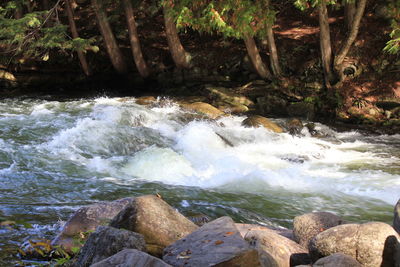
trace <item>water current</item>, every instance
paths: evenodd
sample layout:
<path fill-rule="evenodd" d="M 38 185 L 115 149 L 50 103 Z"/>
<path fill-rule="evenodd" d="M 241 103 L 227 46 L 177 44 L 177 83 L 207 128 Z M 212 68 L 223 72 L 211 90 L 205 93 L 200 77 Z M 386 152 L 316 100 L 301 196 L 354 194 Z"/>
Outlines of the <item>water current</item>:
<path fill-rule="evenodd" d="M 213 218 L 228 215 L 240 222 L 277 226 L 290 227 L 294 216 L 313 211 L 331 211 L 353 222 L 380 221 L 391 223 L 394 204 L 400 196 L 400 135 L 366 135 L 357 131 L 339 132 L 325 125 L 316 123 L 316 128 L 324 137 L 312 137 L 305 127 L 300 136 L 273 133 L 263 128 L 246 128 L 240 125 L 245 117 L 237 116 L 227 116 L 215 121 L 198 119 L 169 100 L 162 100 L 150 107 L 137 105 L 134 98 L 109 98 L 103 97 L 89 100 L 57 101 L 11 99 L 0 102 L 0 214 L 3 220 L 22 222 L 18 227 L 0 227 L 0 266 L 15 260 L 14 249 L 27 239 L 38 238 L 51 238 L 74 210 L 83 205 L 130 196 L 159 193 L 169 203 L 186 215 L 201 213 Z M 286 120 L 276 119 L 277 123 L 284 125 Z"/>

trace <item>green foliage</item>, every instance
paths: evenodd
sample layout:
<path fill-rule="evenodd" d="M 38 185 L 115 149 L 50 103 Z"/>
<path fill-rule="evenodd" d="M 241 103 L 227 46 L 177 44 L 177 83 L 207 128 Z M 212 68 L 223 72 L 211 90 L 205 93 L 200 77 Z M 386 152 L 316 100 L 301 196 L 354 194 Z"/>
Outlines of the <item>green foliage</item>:
<path fill-rule="evenodd" d="M 394 0 L 396 1 L 392 1 L 390 5 L 388 6 L 388 10 L 390 10 L 392 19 L 392 29 L 393 29 L 390 35 L 391 39 L 387 43 L 384 49 L 385 52 L 392 54 L 398 54 L 400 51 L 400 0 Z"/>
<path fill-rule="evenodd" d="M 57 49 L 66 52 L 70 52 L 78 50 L 83 51 L 89 50 L 97 52 L 99 48 L 93 45 L 95 39 L 84 39 L 80 38 L 74 39 L 70 38 L 68 34 L 68 27 L 59 23 L 47 23 L 53 11 L 36 11 L 25 14 L 21 19 L 15 19 L 12 15 L 19 4 L 15 1 L 11 1 L 0 7 L 0 42 L 3 46 L 0 48 L 5 50 L 4 53 L 9 54 L 10 57 L 21 56 L 27 58 L 40 58 L 43 60 L 48 60 L 48 52 L 52 49 Z"/>
<path fill-rule="evenodd" d="M 181 29 L 189 27 L 200 32 L 213 33 L 217 33 L 221 34 L 225 37 L 233 37 L 239 39 L 245 35 L 265 37 L 267 24 L 273 24 L 275 19 L 276 13 L 272 8 L 268 1 L 264 0 L 260 1 L 242 0 L 209 1 L 201 0 L 191 1 L 187 0 L 174 1 L 171 9 L 172 14 L 176 19 L 177 23 L 177 27 Z M 163 1 L 163 4 L 170 4 L 170 1 Z"/>

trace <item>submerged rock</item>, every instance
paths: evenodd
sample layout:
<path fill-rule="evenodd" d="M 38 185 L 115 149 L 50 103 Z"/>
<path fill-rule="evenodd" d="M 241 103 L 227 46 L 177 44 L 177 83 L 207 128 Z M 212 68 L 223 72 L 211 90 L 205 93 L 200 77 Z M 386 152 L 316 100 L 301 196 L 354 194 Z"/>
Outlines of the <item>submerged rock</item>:
<path fill-rule="evenodd" d="M 251 248 L 249 244 L 243 239 L 233 221 L 230 217 L 222 217 L 204 225 L 194 232 L 182 239 L 165 248 L 164 253 L 163 260 L 173 266 L 255 266 L 253 267 L 261 266 L 258 258 L 258 254 L 256 250 Z"/>
<path fill-rule="evenodd" d="M 264 117 L 256 115 L 249 117 L 242 122 L 242 125 L 248 127 L 263 127 L 274 132 L 278 133 L 282 133 L 283 131 L 283 129 L 275 123 Z"/>
<path fill-rule="evenodd" d="M 125 249 L 110 257 L 99 262 L 95 264 L 91 265 L 91 267 L 112 267 L 116 266 L 121 267 L 169 267 L 169 265 L 161 260 L 143 252 L 138 250 L 132 249 Z"/>
<path fill-rule="evenodd" d="M 308 254 L 308 251 L 295 242 L 269 229 L 263 229 L 261 230 L 251 230 L 246 234 L 245 238 L 254 248 L 258 250 L 260 257 L 260 259 L 264 266 L 271 266 L 287 267 L 311 263 L 311 260 Z"/>
<path fill-rule="evenodd" d="M 293 224 L 293 232 L 296 243 L 297 241 L 302 247 L 308 248 L 310 240 L 313 238 L 318 234 L 330 228 L 338 225 L 343 224 L 343 220 L 338 216 L 332 213 L 326 212 L 312 212 L 314 213 L 309 213 L 299 216 L 295 216 Z"/>
<path fill-rule="evenodd" d="M 110 224 L 112 227 L 125 229 L 139 233 L 143 235 L 146 242 L 146 247 L 148 252 L 153 255 L 162 255 L 162 252 L 165 247 L 182 238 L 194 231 L 199 227 L 177 211 L 160 198 L 153 195 L 147 195 L 138 197 L 116 216 Z"/>
<path fill-rule="evenodd" d="M 298 136 L 300 135 L 303 128 L 303 123 L 298 119 L 292 119 L 287 122 L 287 128 L 290 134 L 293 135 Z"/>
<path fill-rule="evenodd" d="M 400 262 L 399 254 L 400 247 L 399 243 L 400 237 L 389 224 L 378 222 L 371 222 L 360 225 L 356 224 L 346 224 L 333 227 L 319 234 L 312 239 L 309 246 L 310 255 L 314 261 L 320 258 L 334 254 L 339 252 L 347 255 L 357 260 L 362 266 L 371 267 L 399 266 Z"/>
<path fill-rule="evenodd" d="M 361 267 L 362 265 L 357 261 L 353 258 L 349 256 L 342 253 L 336 253 L 329 256 L 320 259 L 312 265 L 314 266 L 312 267 Z"/>
<path fill-rule="evenodd" d="M 109 257 L 125 249 L 135 249 L 145 251 L 145 240 L 141 234 L 136 233 L 126 230 L 117 229 L 112 227 L 104 226 L 99 226 L 96 231 L 91 234 L 85 244 L 82 248 L 80 252 L 76 261 L 73 266 L 76 267 L 85 267 L 100 261 Z"/>
<path fill-rule="evenodd" d="M 157 101 L 157 99 L 153 96 L 141 96 L 143 97 L 138 97 L 135 102 L 140 105 L 149 105 Z"/>
<path fill-rule="evenodd" d="M 193 102 L 195 103 L 187 104 L 182 104 L 182 107 L 186 109 L 191 110 L 206 116 L 212 119 L 217 119 L 217 118 L 222 116 L 226 114 L 215 107 L 207 103 L 201 102 Z"/>
<path fill-rule="evenodd" d="M 103 202 L 80 208 L 75 212 L 65 224 L 60 233 L 52 242 L 52 246 L 60 246 L 67 250 L 70 250 L 74 247 L 80 247 L 82 243 L 81 241 L 86 239 L 87 235 L 86 233 L 94 230 L 100 225 L 104 225 L 111 221 L 120 211 L 124 209 L 126 205 L 132 202 L 134 198 L 126 198 L 110 202 Z"/>

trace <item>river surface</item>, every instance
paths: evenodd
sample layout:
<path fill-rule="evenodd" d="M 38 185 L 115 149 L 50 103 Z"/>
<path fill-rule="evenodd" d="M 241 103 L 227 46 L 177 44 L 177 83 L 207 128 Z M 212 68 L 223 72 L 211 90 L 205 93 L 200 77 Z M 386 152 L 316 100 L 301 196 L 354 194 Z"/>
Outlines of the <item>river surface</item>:
<path fill-rule="evenodd" d="M 0 266 L 11 266 L 15 258 L 15 250 L 23 241 L 34 238 L 52 238 L 73 211 L 80 206 L 104 200 L 113 200 L 124 197 L 158 193 L 169 203 L 186 215 L 205 214 L 212 218 L 227 215 L 233 217 L 236 221 L 276 226 L 291 227 L 294 216 L 313 211 L 328 211 L 333 212 L 352 222 L 379 221 L 391 223 L 393 214 L 393 206 L 400 196 L 400 135 L 387 136 L 365 135 L 357 131 L 339 132 L 317 122 L 316 127 L 325 137 L 314 137 L 304 128 L 300 136 L 273 133 L 261 128 L 245 128 L 240 125 L 245 117 L 231 116 L 212 121 L 193 119 L 193 115 L 167 100 L 162 100 L 149 108 L 135 104 L 135 98 L 102 98 L 62 102 L 39 100 L 3 100 L 0 104 L 0 209 L 2 220 L 18 221 L 17 227 L 0 227 Z M 277 119 L 277 123 L 285 124 L 284 120 Z"/>

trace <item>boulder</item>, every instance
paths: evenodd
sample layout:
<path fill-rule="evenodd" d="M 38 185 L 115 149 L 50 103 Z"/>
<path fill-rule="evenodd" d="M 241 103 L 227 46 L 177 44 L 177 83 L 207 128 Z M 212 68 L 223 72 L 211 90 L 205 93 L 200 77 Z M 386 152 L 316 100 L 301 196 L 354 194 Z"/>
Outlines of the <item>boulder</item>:
<path fill-rule="evenodd" d="M 357 261 L 353 258 L 349 256 L 342 253 L 336 253 L 329 256 L 320 259 L 312 265 L 314 266 L 312 267 L 361 267 L 362 265 Z"/>
<path fill-rule="evenodd" d="M 187 104 L 182 104 L 182 107 L 189 110 L 199 113 L 208 117 L 212 119 L 216 119 L 219 117 L 223 116 L 225 113 L 221 111 L 215 107 L 207 103 L 201 102 L 193 102 L 195 103 Z"/>
<path fill-rule="evenodd" d="M 397 232 L 398 233 L 400 234 L 400 198 L 399 200 L 395 206 L 394 210 L 394 214 L 393 227 Z"/>
<path fill-rule="evenodd" d="M 141 96 L 143 97 L 138 97 L 135 102 L 140 105 L 149 105 L 157 101 L 157 99 L 153 96 Z"/>
<path fill-rule="evenodd" d="M 260 260 L 263 262 L 264 266 L 270 266 L 271 263 L 280 267 L 287 267 L 311 263 L 311 260 L 306 249 L 301 246 L 295 242 L 289 239 L 278 234 L 272 230 L 268 229 L 263 229 L 261 230 L 251 230 L 246 234 L 245 239 L 256 249 L 257 249 L 260 256 Z M 267 261 L 263 260 L 267 259 Z"/>
<path fill-rule="evenodd" d="M 259 97 L 257 99 L 257 107 L 261 114 L 264 115 L 273 115 L 286 116 L 287 114 L 287 105 L 288 105 L 287 101 L 283 98 L 277 96 L 271 95 L 267 95 L 269 96 Z"/>
<path fill-rule="evenodd" d="M 303 123 L 298 119 L 292 119 L 287 122 L 287 128 L 290 134 L 293 135 L 297 136 L 301 135 L 301 132 L 303 128 Z"/>
<path fill-rule="evenodd" d="M 357 260 L 363 266 L 369 267 L 386 266 L 399 266 L 400 262 L 398 257 L 400 248 L 399 243 L 399 236 L 390 225 L 379 222 L 371 222 L 360 225 L 356 224 L 346 224 L 333 227 L 316 235 L 311 241 L 309 247 L 310 254 L 313 260 L 315 260 L 339 252 L 347 255 Z"/>
<path fill-rule="evenodd" d="M 210 98 L 219 100 L 225 102 L 234 106 L 239 105 L 243 105 L 248 107 L 254 105 L 254 102 L 245 96 L 244 96 L 240 94 L 236 93 L 231 89 L 226 88 L 222 87 L 206 86 L 206 88 L 205 88 L 209 93 Z"/>
<path fill-rule="evenodd" d="M 161 260 L 143 252 L 138 250 L 132 249 L 124 249 L 116 254 L 95 264 L 91 265 L 91 267 L 112 267 L 116 266 L 121 267 L 167 267 L 171 266 Z"/>
<path fill-rule="evenodd" d="M 235 225 L 234 221 L 229 217 L 221 217 L 204 225 L 194 232 L 181 239 L 164 249 L 164 253 L 163 260 L 173 266 L 257 266 L 261 266 L 258 258 L 258 254 L 256 250 L 251 248 L 249 244 L 243 239 Z"/>
<path fill-rule="evenodd" d="M 314 213 L 309 213 L 299 216 L 295 216 L 293 224 L 293 232 L 295 241 L 299 243 L 302 247 L 308 248 L 310 240 L 316 236 L 316 235 L 325 230 L 343 223 L 343 220 L 338 216 L 332 213 L 326 212 L 312 212 Z"/>
<path fill-rule="evenodd" d="M 126 198 L 110 202 L 103 202 L 80 208 L 73 214 L 63 227 L 60 233 L 52 242 L 52 246 L 61 246 L 65 249 L 70 251 L 72 247 L 80 247 L 82 243 L 81 241 L 86 239 L 87 235 L 85 233 L 95 230 L 100 225 L 107 225 L 120 211 L 124 209 L 126 205 L 132 202 L 134 198 Z"/>
<path fill-rule="evenodd" d="M 82 248 L 79 254 L 77 259 L 72 266 L 79 267 L 85 267 L 103 260 L 125 249 L 135 249 L 145 251 L 145 241 L 142 235 L 126 230 L 117 229 L 112 227 L 106 226 L 99 226 L 96 231 L 91 234 L 85 244 Z"/>
<path fill-rule="evenodd" d="M 266 118 L 261 116 L 255 115 L 250 117 L 249 117 L 242 122 L 242 125 L 246 127 L 263 127 L 274 132 L 278 133 L 282 133 L 283 131 L 283 129 L 279 126 L 273 122 Z"/>
<path fill-rule="evenodd" d="M 249 224 L 235 223 L 236 228 L 238 229 L 240 233 L 243 238 L 245 237 L 247 233 L 253 230 L 260 230 L 271 231 L 282 236 L 290 239 L 294 241 L 293 231 L 289 229 L 283 228 L 275 228 L 269 227 L 253 224 Z"/>
<path fill-rule="evenodd" d="M 160 256 L 165 247 L 182 238 L 194 231 L 199 227 L 177 211 L 160 198 L 153 195 L 145 195 L 137 198 L 116 216 L 110 224 L 110 226 L 117 228 L 122 228 L 142 234 L 145 238 L 147 250 L 150 254 Z"/>

